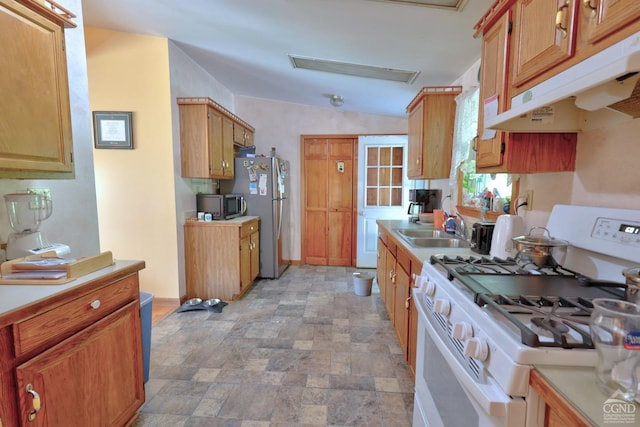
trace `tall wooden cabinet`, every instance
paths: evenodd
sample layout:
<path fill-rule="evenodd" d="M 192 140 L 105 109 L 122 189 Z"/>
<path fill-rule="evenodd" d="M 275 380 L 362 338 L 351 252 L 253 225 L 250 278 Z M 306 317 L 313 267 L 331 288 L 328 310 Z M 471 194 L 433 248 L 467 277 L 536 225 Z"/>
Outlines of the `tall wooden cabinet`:
<path fill-rule="evenodd" d="M 84 283 L 0 316 L 0 424 L 5 427 L 24 426 L 122 426 L 131 423 L 145 400 L 138 271 L 145 266 L 141 261 L 122 268 L 107 267 L 107 273 L 96 272 L 91 280 L 75 279 Z"/>
<path fill-rule="evenodd" d="M 2 71 L 0 75 L 0 92 L 3 98 L 0 104 L 0 139 L 2 146 L 0 153 L 0 178 L 73 178 L 74 170 L 71 119 L 64 28 L 76 26 L 71 20 L 74 15 L 53 3 L 51 9 L 32 1 L 0 0 L 0 39 L 4 40 L 2 52 Z"/>
<path fill-rule="evenodd" d="M 442 87 L 423 87 L 407 107 L 409 132 L 408 137 L 408 157 L 407 174 L 410 179 L 430 179 L 447 178 L 450 173 L 456 105 L 455 98 L 462 90 L 462 86 L 446 86 Z"/>
<path fill-rule="evenodd" d="M 205 222 L 195 221 L 189 221 L 185 223 L 184 227 L 186 286 L 186 294 L 185 299 L 198 297 L 203 299 L 218 298 L 222 300 L 235 300 L 241 297 L 249 288 L 259 273 L 259 217 L 251 216 L 246 216 L 230 220 Z"/>

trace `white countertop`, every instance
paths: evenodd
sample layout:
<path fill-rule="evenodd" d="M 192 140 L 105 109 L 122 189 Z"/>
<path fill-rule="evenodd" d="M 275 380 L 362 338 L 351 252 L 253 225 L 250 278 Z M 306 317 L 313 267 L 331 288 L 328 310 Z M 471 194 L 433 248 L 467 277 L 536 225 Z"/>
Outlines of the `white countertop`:
<path fill-rule="evenodd" d="M 261 218 L 258 216 L 243 216 L 225 220 L 205 221 L 191 220 L 187 220 L 185 223 L 186 226 L 233 226 L 237 227 L 241 225 L 246 222 Z"/>
<path fill-rule="evenodd" d="M 421 229 L 433 227 L 433 224 L 427 223 L 412 223 L 407 220 L 376 220 L 377 224 L 385 229 L 394 236 L 398 243 L 402 244 L 405 249 L 412 253 L 415 257 L 424 261 L 428 260 L 432 255 L 441 254 L 445 254 L 449 256 L 454 256 L 458 255 L 463 256 L 481 256 L 481 255 L 472 251 L 468 248 L 459 248 L 437 247 L 433 248 L 425 247 L 415 247 L 408 243 L 400 234 L 395 231 L 397 229 Z"/>
<path fill-rule="evenodd" d="M 595 426 L 611 427 L 621 425 L 640 425 L 640 405 L 636 405 L 635 415 L 630 417 L 636 423 L 626 423 L 616 422 L 616 417 L 623 417 L 627 415 L 613 413 L 605 408 L 605 402 L 612 396 L 606 396 L 597 388 L 594 367 L 573 367 L 535 366 L 536 369 L 553 388 L 559 392 L 566 400 L 570 404 Z"/>
<path fill-rule="evenodd" d="M 45 299 L 60 293 L 82 286 L 91 281 L 99 278 L 108 274 L 123 270 L 141 262 L 133 260 L 116 260 L 115 264 L 77 278 L 66 283 L 50 285 L 44 284 L 38 284 L 0 285 L 0 317 L 10 312 Z"/>

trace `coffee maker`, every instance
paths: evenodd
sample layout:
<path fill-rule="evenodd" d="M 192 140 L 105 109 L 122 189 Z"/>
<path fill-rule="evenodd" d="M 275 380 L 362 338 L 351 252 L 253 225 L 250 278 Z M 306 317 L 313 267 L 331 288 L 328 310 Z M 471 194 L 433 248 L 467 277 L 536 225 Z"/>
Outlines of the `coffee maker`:
<path fill-rule="evenodd" d="M 410 222 L 418 222 L 420 213 L 432 213 L 434 209 L 440 209 L 441 203 L 441 190 L 437 189 L 428 190 L 426 189 L 409 189 L 409 206 L 408 213 Z"/>

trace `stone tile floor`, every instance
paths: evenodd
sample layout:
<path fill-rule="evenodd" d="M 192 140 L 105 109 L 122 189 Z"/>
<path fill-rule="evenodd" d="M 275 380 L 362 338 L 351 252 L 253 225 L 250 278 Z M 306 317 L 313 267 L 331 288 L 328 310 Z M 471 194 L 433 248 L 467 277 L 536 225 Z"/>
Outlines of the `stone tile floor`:
<path fill-rule="evenodd" d="M 171 314 L 153 326 L 149 380 L 145 386 L 147 399 L 134 426 L 218 426 L 241 427 L 294 426 L 410 426 L 413 408 L 413 380 L 374 280 L 372 295 L 368 297 L 356 296 L 353 291 L 352 268 L 308 266 L 291 266 L 279 280 L 260 280 L 240 301 L 232 302 L 219 313 L 196 311 Z"/>

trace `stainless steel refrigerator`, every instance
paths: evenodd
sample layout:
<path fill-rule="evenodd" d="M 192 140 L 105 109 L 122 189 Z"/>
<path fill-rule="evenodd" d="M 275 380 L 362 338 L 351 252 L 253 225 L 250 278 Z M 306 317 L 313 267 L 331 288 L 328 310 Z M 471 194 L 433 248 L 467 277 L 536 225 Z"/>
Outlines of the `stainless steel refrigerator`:
<path fill-rule="evenodd" d="M 289 265 L 291 261 L 282 259 L 282 245 L 286 240 L 287 231 L 283 225 L 289 224 L 289 162 L 277 157 L 265 157 L 245 158 L 235 158 L 235 178 L 233 182 L 220 181 L 222 191 L 242 194 L 246 200 L 247 210 L 246 215 L 260 216 L 260 270 L 259 277 L 274 279 L 279 278 Z"/>

